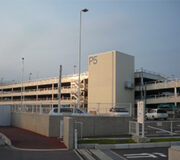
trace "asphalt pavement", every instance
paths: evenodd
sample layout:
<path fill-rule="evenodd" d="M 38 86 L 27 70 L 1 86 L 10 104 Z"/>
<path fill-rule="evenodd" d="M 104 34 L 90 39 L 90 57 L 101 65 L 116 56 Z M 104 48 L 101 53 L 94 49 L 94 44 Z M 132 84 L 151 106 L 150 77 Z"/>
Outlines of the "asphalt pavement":
<path fill-rule="evenodd" d="M 7 147 L 0 147 L 0 160 L 79 160 L 78 156 L 72 151 L 63 150 L 57 151 L 27 151 L 17 150 L 10 148 L 6 146 Z"/>
<path fill-rule="evenodd" d="M 164 148 L 148 148 L 132 149 L 122 149 L 112 150 L 112 152 L 123 157 L 128 160 L 142 160 L 140 159 L 145 160 L 168 160 L 168 148 L 166 147 Z"/>

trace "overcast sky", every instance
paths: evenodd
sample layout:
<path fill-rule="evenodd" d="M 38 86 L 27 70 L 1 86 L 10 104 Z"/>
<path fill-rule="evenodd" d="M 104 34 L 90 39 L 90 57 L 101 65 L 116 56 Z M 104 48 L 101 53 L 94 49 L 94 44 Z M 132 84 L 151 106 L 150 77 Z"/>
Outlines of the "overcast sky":
<path fill-rule="evenodd" d="M 142 67 L 149 70 L 165 74 L 169 76 L 174 75 L 180 78 L 180 0 L 0 0 L 0 79 L 2 78 L 9 81 L 21 79 L 21 58 L 25 57 L 25 80 L 27 80 L 30 72 L 32 73 L 32 79 L 54 77 L 58 76 L 58 65 L 63 64 L 63 74 L 73 74 L 73 65 L 77 65 L 78 59 L 79 20 L 79 13 L 82 8 L 88 8 L 90 12 L 83 13 L 82 18 L 82 71 L 88 71 L 88 55 L 104 52 L 104 51 L 117 50 L 135 56 L 135 65 L 136 69 Z"/>

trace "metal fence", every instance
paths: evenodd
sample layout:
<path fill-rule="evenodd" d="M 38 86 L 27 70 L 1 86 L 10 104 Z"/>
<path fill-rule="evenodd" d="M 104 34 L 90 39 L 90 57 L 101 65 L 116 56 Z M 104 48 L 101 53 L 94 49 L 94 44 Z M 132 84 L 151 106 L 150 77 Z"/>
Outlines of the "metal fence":
<path fill-rule="evenodd" d="M 108 115 L 115 114 L 115 112 L 111 112 L 111 109 L 114 108 L 122 108 L 126 111 L 128 112 L 129 116 L 131 116 L 133 112 L 132 110 L 132 106 L 131 103 L 88 103 L 88 112 L 93 113 L 91 114 L 102 115 L 100 114 L 106 115 L 106 114 Z M 118 115 L 118 112 L 117 113 Z"/>
<path fill-rule="evenodd" d="M 180 134 L 180 121 L 145 121 L 144 126 L 144 133 L 146 137 L 151 137 L 158 136 L 156 137 L 163 136 L 179 136 Z M 130 121 L 129 124 L 129 134 L 138 136 L 142 134 L 142 124 L 140 124 L 135 121 Z"/>
<path fill-rule="evenodd" d="M 28 113 L 32 113 L 43 114 L 47 114 L 51 111 L 52 107 L 52 105 L 40 105 L 42 104 L 38 105 L 36 105 L 30 104 L 32 105 L 28 104 L 24 104 L 22 105 L 12 105 L 11 108 L 11 112 L 15 112 Z"/>
<path fill-rule="evenodd" d="M 129 103 L 120 103 L 116 104 L 108 103 L 82 103 L 81 106 L 81 110 L 85 111 L 83 112 L 88 112 L 95 115 L 105 115 L 109 116 L 122 115 L 132 116 L 132 105 Z M 14 112 L 34 113 L 43 114 L 47 114 L 52 110 L 53 106 L 56 106 L 57 108 L 57 105 L 51 104 L 17 104 L 15 105 L 11 105 L 11 111 Z M 70 104 L 65 104 L 61 106 L 64 107 L 69 107 L 76 108 L 77 106 L 77 104 L 76 103 L 72 103 Z M 113 108 L 117 108 L 125 110 L 121 112 L 116 112 L 111 110 Z"/>

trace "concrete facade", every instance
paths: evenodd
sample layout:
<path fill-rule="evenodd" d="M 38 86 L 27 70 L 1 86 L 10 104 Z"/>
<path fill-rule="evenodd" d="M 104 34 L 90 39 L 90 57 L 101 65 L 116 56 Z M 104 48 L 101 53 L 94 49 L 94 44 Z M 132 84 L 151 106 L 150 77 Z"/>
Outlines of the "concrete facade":
<path fill-rule="evenodd" d="M 10 126 L 11 124 L 11 110 L 10 106 L 1 106 L 0 104 L 0 126 Z"/>
<path fill-rule="evenodd" d="M 168 160 L 176 160 L 180 159 L 180 145 L 176 145 L 178 146 L 171 146 L 168 151 Z"/>
<path fill-rule="evenodd" d="M 93 104 L 102 103 L 110 104 L 112 105 L 108 105 L 109 108 L 109 109 L 114 106 L 118 103 L 129 103 L 133 104 L 134 100 L 134 92 L 132 88 L 131 88 L 134 83 L 134 57 L 117 51 L 112 51 L 104 53 L 89 56 L 88 59 L 88 74 L 89 72 L 88 81 L 88 111 L 94 110 L 95 105 Z M 108 107 L 107 106 L 102 106 L 104 107 Z M 126 85 L 127 83 L 129 87 Z"/>
<path fill-rule="evenodd" d="M 16 127 L 26 129 L 42 135 L 47 136 L 51 136 L 50 133 L 49 129 L 50 129 L 49 119 L 49 115 L 29 114 L 31 113 L 22 113 L 12 112 L 11 115 L 11 125 Z"/>
<path fill-rule="evenodd" d="M 11 84 L 6 84 L 0 85 L 0 105 L 4 105 L 25 104 L 41 104 L 48 105 L 57 106 L 58 102 L 58 93 L 59 80 L 56 76 L 56 78 L 45 79 L 32 81 L 29 81 L 21 83 L 22 82 Z M 77 103 L 78 83 L 78 74 L 74 74 L 69 76 L 64 76 L 62 77 L 61 90 L 61 101 L 62 105 L 67 105 L 71 106 L 71 104 L 75 104 Z M 88 77 L 88 73 L 82 73 L 81 76 L 81 104 L 87 103 L 87 89 Z"/>
<path fill-rule="evenodd" d="M 85 117 L 80 117 L 75 116 L 71 117 L 64 117 L 64 142 L 68 149 L 73 149 L 74 147 L 74 133 L 76 128 L 79 139 L 81 136 L 82 138 L 87 137 L 107 137 L 118 136 L 127 135 L 129 132 L 129 122 L 130 118 L 126 117 L 102 117 L 98 116 L 92 117 L 93 116 Z"/>
<path fill-rule="evenodd" d="M 129 122 L 130 118 L 128 117 L 115 117 L 95 116 L 71 116 L 72 120 L 73 126 L 78 127 L 79 132 L 83 131 L 82 132 L 80 136 L 85 137 L 99 137 L 114 136 L 127 135 L 129 132 Z M 62 116 L 51 116 L 44 114 L 40 114 L 22 113 L 12 112 L 11 116 L 12 118 L 11 125 L 17 127 L 22 128 L 50 137 L 59 137 L 60 135 L 60 130 L 64 128 L 60 128 L 60 120 L 64 120 L 66 118 Z M 67 127 L 65 120 L 64 122 L 64 127 Z M 66 131 L 66 133 L 64 135 L 68 133 Z"/>
<path fill-rule="evenodd" d="M 169 78 L 164 76 L 164 75 L 159 74 L 150 72 L 142 69 L 141 71 L 136 71 L 135 74 L 135 105 L 138 103 L 136 102 L 142 98 L 145 98 L 146 106 L 148 108 L 155 108 L 159 105 L 168 104 L 174 105 L 176 110 L 178 111 L 180 106 L 180 80 L 176 79 Z"/>
<path fill-rule="evenodd" d="M 128 117 L 114 117 L 96 116 L 91 116 L 87 117 L 81 116 L 75 116 L 71 117 L 73 121 L 72 122 L 74 127 L 77 127 L 79 136 L 86 137 L 107 137 L 116 136 L 127 135 L 129 132 L 129 122 L 130 118 Z M 65 123 L 66 117 L 64 117 L 64 118 L 64 124 L 67 124 Z M 82 133 L 81 130 L 81 126 L 82 128 Z"/>

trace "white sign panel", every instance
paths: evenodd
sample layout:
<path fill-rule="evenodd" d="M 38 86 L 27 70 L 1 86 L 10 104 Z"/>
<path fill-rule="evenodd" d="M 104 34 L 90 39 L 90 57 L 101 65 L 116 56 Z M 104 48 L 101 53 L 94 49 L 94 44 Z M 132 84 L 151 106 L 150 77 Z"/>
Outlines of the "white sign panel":
<path fill-rule="evenodd" d="M 138 118 L 137 116 L 138 123 L 139 123 L 143 124 L 144 122 L 144 113 L 145 115 L 144 107 L 145 109 L 144 105 L 144 101 L 139 101 L 138 104 Z"/>

